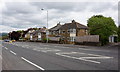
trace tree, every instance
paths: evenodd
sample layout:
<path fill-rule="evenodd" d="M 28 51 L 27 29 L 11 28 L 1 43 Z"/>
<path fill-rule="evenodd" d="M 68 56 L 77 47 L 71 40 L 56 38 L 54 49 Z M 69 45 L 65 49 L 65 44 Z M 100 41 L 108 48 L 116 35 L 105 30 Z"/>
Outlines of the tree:
<path fill-rule="evenodd" d="M 104 45 L 108 43 L 108 39 L 110 35 L 117 34 L 117 26 L 115 24 L 114 20 L 110 17 L 105 17 L 102 15 L 96 15 L 92 16 L 92 17 L 88 19 L 87 24 L 88 22 L 87 26 L 89 27 L 90 33 L 92 35 L 99 35 L 100 37 L 101 44 Z"/>
<path fill-rule="evenodd" d="M 120 43 L 120 26 L 119 24 L 117 35 L 118 33 L 118 40 Z"/>
<path fill-rule="evenodd" d="M 15 31 L 14 31 L 8 35 L 11 35 L 9 36 L 11 39 L 12 40 L 19 40 L 19 39 L 21 35 L 19 32 Z"/>

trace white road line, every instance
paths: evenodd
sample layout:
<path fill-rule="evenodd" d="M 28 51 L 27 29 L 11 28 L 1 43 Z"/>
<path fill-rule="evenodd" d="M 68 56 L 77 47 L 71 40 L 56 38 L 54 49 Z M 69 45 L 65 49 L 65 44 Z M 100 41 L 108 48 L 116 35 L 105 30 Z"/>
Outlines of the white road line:
<path fill-rule="evenodd" d="M 61 47 L 59 46 L 53 46 L 56 47 Z"/>
<path fill-rule="evenodd" d="M 21 46 L 24 48 L 26 46 Z"/>
<path fill-rule="evenodd" d="M 63 55 L 58 53 L 55 53 L 58 55 L 70 58 L 81 60 L 91 62 L 95 63 L 100 64 L 100 62 L 91 60 L 87 60 L 82 58 L 72 57 L 67 55 Z"/>
<path fill-rule="evenodd" d="M 114 57 L 109 57 L 106 56 L 102 57 L 81 57 L 79 58 L 86 59 L 107 59 L 112 58 Z"/>
<path fill-rule="evenodd" d="M 93 49 L 87 49 L 83 48 L 79 48 L 77 49 L 85 50 L 96 51 L 103 51 L 105 50 L 101 50 Z M 108 52 L 110 51 L 106 51 L 104 52 Z"/>
<path fill-rule="evenodd" d="M 45 46 L 50 46 L 48 45 L 42 45 Z"/>
<path fill-rule="evenodd" d="M 10 51 L 12 54 L 16 55 L 16 53 L 10 50 Z"/>
<path fill-rule="evenodd" d="M 0 59 L 2 59 L 2 56 L 0 54 Z"/>
<path fill-rule="evenodd" d="M 28 60 L 23 57 L 21 57 L 23 60 L 27 62 L 40 69 L 41 70 L 46 70 L 41 67 L 32 62 Z"/>
<path fill-rule="evenodd" d="M 60 47 L 63 48 L 70 48 L 68 47 Z"/>
<path fill-rule="evenodd" d="M 30 47 L 25 47 L 28 48 Z"/>
<path fill-rule="evenodd" d="M 91 54 L 79 52 L 61 52 L 58 54 L 81 54 L 93 56 L 103 56 L 101 55 Z"/>
<path fill-rule="evenodd" d="M 52 49 L 50 50 L 40 50 L 43 52 L 57 52 L 62 50 Z"/>
<path fill-rule="evenodd" d="M 5 47 L 4 47 L 7 51 L 9 49 Z"/>
<path fill-rule="evenodd" d="M 114 57 L 102 56 L 103 55 L 90 54 L 78 52 L 58 52 L 60 53 L 55 53 L 58 55 L 70 58 L 77 59 L 85 61 L 87 61 L 100 64 L 100 62 L 92 60 L 87 60 L 90 59 L 109 59 Z M 77 54 L 90 55 L 90 57 L 81 57 L 77 58 L 79 57 L 70 56 L 68 56 L 72 54 Z M 64 55 L 64 54 L 68 54 L 69 55 Z M 93 57 L 96 56 L 98 57 Z"/>
<path fill-rule="evenodd" d="M 87 61 L 95 63 L 100 64 L 101 62 L 91 60 L 87 60 L 82 58 L 77 58 L 80 60 Z"/>

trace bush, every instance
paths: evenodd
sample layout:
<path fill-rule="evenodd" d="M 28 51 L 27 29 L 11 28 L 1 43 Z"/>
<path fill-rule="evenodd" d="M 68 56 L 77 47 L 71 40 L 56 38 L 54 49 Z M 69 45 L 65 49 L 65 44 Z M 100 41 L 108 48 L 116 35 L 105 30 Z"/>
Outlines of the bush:
<path fill-rule="evenodd" d="M 47 38 L 43 38 L 42 41 L 42 42 L 46 43 L 44 42 L 47 42 Z M 48 42 L 50 40 L 48 37 Z"/>

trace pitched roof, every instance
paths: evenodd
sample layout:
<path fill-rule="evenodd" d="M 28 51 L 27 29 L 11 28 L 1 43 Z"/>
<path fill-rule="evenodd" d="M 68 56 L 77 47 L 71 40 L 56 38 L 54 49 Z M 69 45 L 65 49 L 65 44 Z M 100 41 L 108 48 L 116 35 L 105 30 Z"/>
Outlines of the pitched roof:
<path fill-rule="evenodd" d="M 59 28 L 62 26 L 59 22 L 57 25 L 49 29 L 50 30 L 52 31 L 59 30 Z"/>
<path fill-rule="evenodd" d="M 84 25 L 74 21 L 73 19 L 71 23 L 66 23 L 59 28 L 62 29 L 73 29 L 76 28 L 74 29 L 79 28 L 84 29 L 88 29 L 88 27 Z"/>
<path fill-rule="evenodd" d="M 31 34 L 35 35 L 35 34 L 40 32 L 40 30 L 37 30 L 31 33 Z"/>
<path fill-rule="evenodd" d="M 46 31 L 46 29 L 44 28 L 39 28 L 39 30 L 37 30 L 31 33 L 31 34 L 35 35 L 37 33 L 42 32 L 40 33 L 45 33 Z"/>

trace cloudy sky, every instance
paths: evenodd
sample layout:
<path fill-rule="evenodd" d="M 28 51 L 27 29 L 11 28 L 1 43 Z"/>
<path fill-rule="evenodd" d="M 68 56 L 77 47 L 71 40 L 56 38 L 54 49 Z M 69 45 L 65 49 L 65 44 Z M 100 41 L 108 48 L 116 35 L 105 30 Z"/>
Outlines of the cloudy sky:
<path fill-rule="evenodd" d="M 49 28 L 53 27 L 54 26 L 59 22 L 62 24 L 71 22 L 73 19 L 78 22 L 82 24 L 87 25 L 87 21 L 91 16 L 101 14 L 99 15 L 103 15 L 107 17 L 112 17 L 114 20 L 117 26 L 118 26 L 118 1 L 109 1 L 109 0 L 105 2 L 96 2 L 98 1 L 88 2 L 89 1 L 83 2 L 84 1 L 80 2 L 56 2 L 54 1 L 48 2 L 30 1 L 16 2 L 12 0 L 11 2 L 2 2 L 1 7 L 0 14 L 0 32 L 9 32 L 15 30 L 26 30 L 28 28 L 35 27 L 39 28 L 40 27 L 46 26 L 47 18 L 47 10 L 48 12 L 48 20 Z M 40 10 L 43 8 L 44 8 L 44 10 Z"/>

